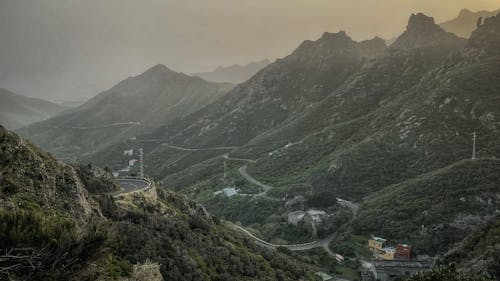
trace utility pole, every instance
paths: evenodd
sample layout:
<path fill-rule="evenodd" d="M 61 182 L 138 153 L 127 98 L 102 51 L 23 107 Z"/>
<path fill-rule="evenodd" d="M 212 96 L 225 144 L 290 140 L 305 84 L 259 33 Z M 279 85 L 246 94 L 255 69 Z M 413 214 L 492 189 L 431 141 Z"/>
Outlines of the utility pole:
<path fill-rule="evenodd" d="M 224 176 L 223 176 L 225 180 L 226 178 L 226 161 L 223 162 L 224 166 Z"/>
<path fill-rule="evenodd" d="M 476 158 L 476 139 L 477 137 L 476 132 L 473 132 L 473 145 L 472 156 L 472 160 L 475 160 Z"/>
<path fill-rule="evenodd" d="M 140 177 L 143 178 L 144 176 L 144 163 L 143 150 L 141 147 L 139 150 L 140 169 Z"/>

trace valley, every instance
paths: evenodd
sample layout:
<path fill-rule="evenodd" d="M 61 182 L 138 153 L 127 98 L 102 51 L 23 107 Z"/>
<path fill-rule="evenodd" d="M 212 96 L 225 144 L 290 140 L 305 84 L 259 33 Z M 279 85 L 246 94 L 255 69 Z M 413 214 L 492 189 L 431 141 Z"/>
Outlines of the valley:
<path fill-rule="evenodd" d="M 12 133 L 0 126 L 0 216 L 5 222 L 0 225 L 0 246 L 40 250 L 40 269 L 15 268 L 16 277 L 50 280 L 50 276 L 73 276 L 71 280 L 132 280 L 139 269 L 151 263 L 163 280 L 458 280 L 485 281 L 500 280 L 500 243 L 499 230 L 500 204 L 500 13 L 461 11 L 457 19 L 440 24 L 424 13 L 412 13 L 402 34 L 388 44 L 379 37 L 358 42 L 344 31 L 323 34 L 315 40 L 305 40 L 286 57 L 242 66 L 233 66 L 191 76 L 159 64 L 136 76 L 125 79 L 76 108 L 65 109 L 55 116 L 20 125 Z M 66 261 L 53 258 L 58 255 L 72 257 Z M 0 254 L 0 280 L 4 271 Z M 440 279 L 439 274 L 458 277 Z"/>

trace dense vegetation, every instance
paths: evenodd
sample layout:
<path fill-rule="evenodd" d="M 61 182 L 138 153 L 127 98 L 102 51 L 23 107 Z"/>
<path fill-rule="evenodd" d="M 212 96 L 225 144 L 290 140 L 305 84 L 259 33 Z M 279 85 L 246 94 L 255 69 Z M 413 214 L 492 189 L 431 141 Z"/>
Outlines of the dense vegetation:
<path fill-rule="evenodd" d="M 91 166 L 72 167 L 56 161 L 49 155 L 41 152 L 15 135 L 0 127 L 1 152 L 0 219 L 0 279 L 22 280 L 119 280 L 140 275 L 142 264 L 161 273 L 166 280 L 315 280 L 304 264 L 281 253 L 260 247 L 206 212 L 203 207 L 171 192 L 161 191 L 157 194 L 155 189 L 143 194 L 122 195 L 118 199 L 106 194 L 116 188 L 110 180 L 109 173 Z"/>

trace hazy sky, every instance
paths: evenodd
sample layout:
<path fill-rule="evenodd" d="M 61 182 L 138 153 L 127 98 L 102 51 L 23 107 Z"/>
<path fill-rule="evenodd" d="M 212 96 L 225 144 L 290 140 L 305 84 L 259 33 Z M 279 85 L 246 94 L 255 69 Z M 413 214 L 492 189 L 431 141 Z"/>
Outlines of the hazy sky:
<path fill-rule="evenodd" d="M 385 38 L 393 37 L 403 30 L 411 13 L 420 11 L 435 17 L 438 23 L 455 17 L 462 8 L 474 10 L 492 10 L 500 8 L 500 0 L 0 0 L 0 86 L 25 95 L 53 99 L 80 99 L 84 96 L 90 97 L 129 76 L 136 75 L 154 64 L 162 63 L 175 70 L 189 73 L 210 70 L 219 65 L 241 64 L 265 58 L 273 59 L 287 55 L 305 39 L 316 39 L 325 31 L 334 32 L 344 30 L 357 41 L 378 35 Z"/>

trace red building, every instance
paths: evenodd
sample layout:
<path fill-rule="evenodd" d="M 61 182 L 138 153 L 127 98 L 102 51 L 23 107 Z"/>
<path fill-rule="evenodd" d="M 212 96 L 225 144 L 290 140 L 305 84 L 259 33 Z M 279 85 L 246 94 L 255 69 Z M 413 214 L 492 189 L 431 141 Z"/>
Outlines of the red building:
<path fill-rule="evenodd" d="M 406 244 L 397 244 L 395 251 L 394 258 L 396 260 L 410 260 L 411 258 L 411 246 Z"/>

